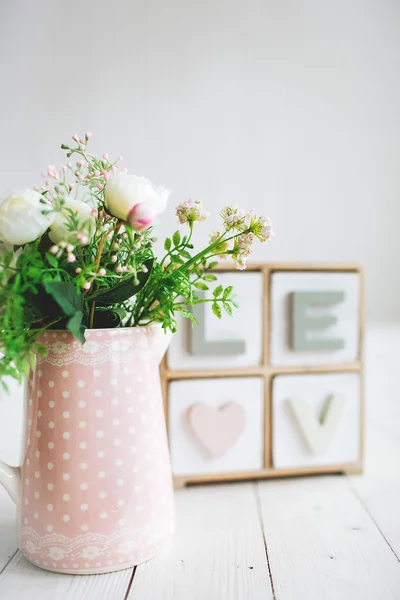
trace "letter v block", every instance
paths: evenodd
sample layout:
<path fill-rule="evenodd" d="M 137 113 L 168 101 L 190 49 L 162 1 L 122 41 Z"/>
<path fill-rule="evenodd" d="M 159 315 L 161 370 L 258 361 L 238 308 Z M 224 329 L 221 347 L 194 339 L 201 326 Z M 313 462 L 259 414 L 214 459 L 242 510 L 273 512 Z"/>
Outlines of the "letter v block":
<path fill-rule="evenodd" d="M 315 455 L 319 455 L 323 454 L 327 451 L 332 440 L 342 415 L 346 401 L 346 397 L 342 395 L 332 395 L 327 398 L 320 414 L 319 419 L 306 400 L 300 398 L 292 398 L 288 400 L 289 407 L 300 429 L 306 443 L 310 451 Z"/>

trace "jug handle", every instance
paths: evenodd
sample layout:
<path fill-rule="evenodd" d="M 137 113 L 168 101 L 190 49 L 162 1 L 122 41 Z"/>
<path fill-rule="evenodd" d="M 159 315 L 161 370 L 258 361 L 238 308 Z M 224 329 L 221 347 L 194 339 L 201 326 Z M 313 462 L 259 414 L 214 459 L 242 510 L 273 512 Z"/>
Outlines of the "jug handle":
<path fill-rule="evenodd" d="M 21 467 L 12 467 L 1 461 L 0 462 L 0 484 L 4 487 L 15 504 L 19 505 L 21 500 Z"/>

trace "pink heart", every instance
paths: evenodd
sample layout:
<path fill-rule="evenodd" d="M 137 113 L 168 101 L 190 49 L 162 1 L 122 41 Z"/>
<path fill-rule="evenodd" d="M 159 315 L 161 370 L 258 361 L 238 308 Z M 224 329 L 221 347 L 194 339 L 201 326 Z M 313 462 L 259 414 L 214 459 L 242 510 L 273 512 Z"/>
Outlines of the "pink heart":
<path fill-rule="evenodd" d="M 241 405 L 232 402 L 216 408 L 200 403 L 190 406 L 187 411 L 187 416 L 190 429 L 198 441 L 209 454 L 216 458 L 223 456 L 237 440 L 243 431 L 245 423 L 245 412 Z"/>

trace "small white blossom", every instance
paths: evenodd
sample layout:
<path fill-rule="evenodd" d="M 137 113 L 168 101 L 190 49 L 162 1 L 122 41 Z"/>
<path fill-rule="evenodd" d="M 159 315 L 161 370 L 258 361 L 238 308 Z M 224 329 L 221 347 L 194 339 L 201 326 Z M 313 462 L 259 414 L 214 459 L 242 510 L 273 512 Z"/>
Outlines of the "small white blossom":
<path fill-rule="evenodd" d="M 220 213 L 225 225 L 227 230 L 234 229 L 238 229 L 243 230 L 245 227 L 245 220 L 246 214 L 244 210 L 239 208 L 235 205 L 228 205 Z"/>
<path fill-rule="evenodd" d="M 190 199 L 183 202 L 176 207 L 176 214 L 181 224 L 188 223 L 193 223 L 197 221 L 203 221 L 210 215 L 204 208 L 201 202 L 193 199 Z"/>

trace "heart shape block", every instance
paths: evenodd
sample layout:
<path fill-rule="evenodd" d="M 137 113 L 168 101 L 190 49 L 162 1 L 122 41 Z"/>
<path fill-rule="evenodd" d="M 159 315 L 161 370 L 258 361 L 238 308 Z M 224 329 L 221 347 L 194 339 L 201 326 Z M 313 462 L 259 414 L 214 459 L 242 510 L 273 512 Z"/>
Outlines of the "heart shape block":
<path fill-rule="evenodd" d="M 215 408 L 202 403 L 195 404 L 189 407 L 187 411 L 188 424 L 192 432 L 197 440 L 208 453 L 215 458 L 222 457 L 230 449 L 240 436 L 243 431 L 245 424 L 245 412 L 241 405 L 231 402 Z"/>

